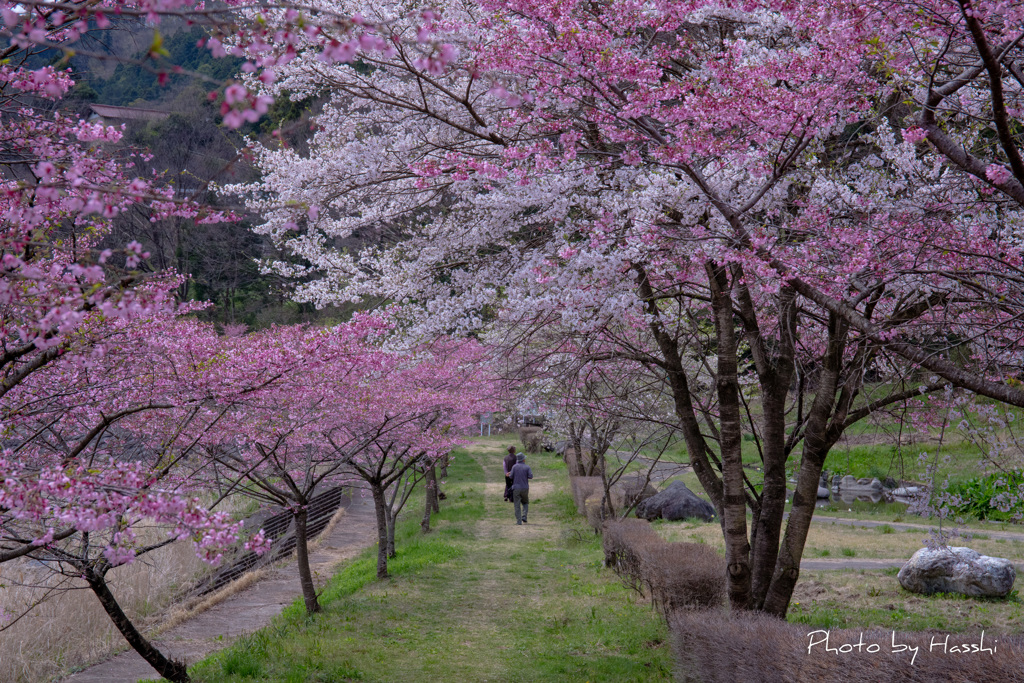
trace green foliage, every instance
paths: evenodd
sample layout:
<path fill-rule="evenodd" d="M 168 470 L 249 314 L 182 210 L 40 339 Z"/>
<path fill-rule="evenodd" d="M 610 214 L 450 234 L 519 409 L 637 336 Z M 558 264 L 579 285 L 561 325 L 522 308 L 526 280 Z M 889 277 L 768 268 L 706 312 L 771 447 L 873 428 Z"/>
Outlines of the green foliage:
<path fill-rule="evenodd" d="M 578 515 L 575 503 L 570 495 L 564 491 L 560 491 L 552 496 L 555 507 L 557 511 L 559 521 L 568 523 L 576 519 Z"/>
<path fill-rule="evenodd" d="M 86 58 L 73 58 L 72 66 L 76 73 L 76 80 L 90 87 L 96 94 L 94 100 L 109 105 L 146 107 L 166 96 L 168 92 L 188 82 L 195 77 L 170 73 L 171 65 L 180 66 L 184 71 L 203 74 L 219 82 L 230 79 L 239 71 L 242 61 L 238 58 L 214 58 L 208 49 L 197 44 L 206 36 L 203 29 L 197 26 L 185 27 L 160 35 L 155 33 L 152 27 L 138 26 L 133 29 L 138 35 L 137 44 L 146 46 L 125 56 L 146 64 L 119 63 L 109 77 L 103 78 Z M 155 71 L 168 71 L 166 84 L 161 84 Z M 159 49 L 151 55 L 151 48 L 157 41 Z"/>
<path fill-rule="evenodd" d="M 256 678 L 262 676 L 262 667 L 256 657 L 261 656 L 247 649 L 245 641 L 238 644 L 227 653 L 221 663 L 222 671 L 225 676 L 237 676 L 241 678 Z"/>
<path fill-rule="evenodd" d="M 968 480 L 951 484 L 946 490 L 947 504 L 949 510 L 956 515 L 974 517 L 980 520 L 988 519 L 1006 521 L 1018 519 L 1024 512 L 1024 498 L 1021 494 L 1024 490 L 1024 471 L 1018 470 L 1007 473 L 1000 472 L 983 477 L 975 477 Z"/>

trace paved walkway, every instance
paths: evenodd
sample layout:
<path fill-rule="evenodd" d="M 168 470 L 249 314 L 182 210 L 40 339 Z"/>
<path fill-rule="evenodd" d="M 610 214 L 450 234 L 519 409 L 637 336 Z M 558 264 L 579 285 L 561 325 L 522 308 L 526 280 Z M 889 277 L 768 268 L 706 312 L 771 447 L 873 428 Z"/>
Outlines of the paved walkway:
<path fill-rule="evenodd" d="M 262 627 L 302 594 L 293 558 L 270 573 L 266 578 L 159 636 L 154 643 L 166 656 L 192 664 L 211 653 L 228 645 L 239 636 Z M 319 547 L 310 557 L 312 571 L 326 577 L 332 576 L 336 565 L 355 556 L 376 540 L 376 525 L 372 501 L 357 495 L 351 500 L 344 498 L 345 515 L 337 523 L 328 538 L 321 539 Z M 66 683 L 120 683 L 160 679 L 154 670 L 134 651 L 129 650 L 105 662 L 93 666 L 66 679 Z"/>
<path fill-rule="evenodd" d="M 837 559 L 832 560 L 802 559 L 800 563 L 800 569 L 804 571 L 835 570 L 863 570 L 880 569 L 895 567 L 901 567 L 908 561 L 904 559 Z"/>
<path fill-rule="evenodd" d="M 849 526 L 870 527 L 889 526 L 896 530 L 919 530 L 925 532 L 938 529 L 937 525 L 920 524 L 865 520 L 824 516 L 815 514 L 812 519 L 812 523 L 830 524 L 839 524 Z M 1010 532 L 971 528 L 958 529 L 965 534 L 979 534 L 995 539 L 1017 540 L 1024 541 L 1024 532 Z M 957 530 L 954 524 L 950 529 Z"/>

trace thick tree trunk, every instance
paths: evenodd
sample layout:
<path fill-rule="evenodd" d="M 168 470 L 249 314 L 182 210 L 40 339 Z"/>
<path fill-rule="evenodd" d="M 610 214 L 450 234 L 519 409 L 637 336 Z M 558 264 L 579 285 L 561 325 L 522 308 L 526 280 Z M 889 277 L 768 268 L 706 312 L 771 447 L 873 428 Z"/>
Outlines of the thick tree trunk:
<path fill-rule="evenodd" d="M 709 459 L 708 450 L 692 400 L 689 386 L 677 340 L 665 331 L 659 317 L 659 312 L 653 290 L 643 268 L 636 267 L 638 292 L 646 302 L 646 310 L 651 318 L 649 327 L 663 357 L 668 383 L 672 394 L 675 412 L 679 420 L 690 463 L 702 487 L 708 495 L 718 514 L 722 517 L 723 507 L 723 486 Z"/>
<path fill-rule="evenodd" d="M 608 479 L 604 458 L 602 456 L 599 471 L 602 481 L 604 495 L 603 496 L 602 519 L 614 519 L 617 514 L 613 502 L 611 492 L 611 484 Z"/>
<path fill-rule="evenodd" d="M 808 415 L 801 466 L 786 529 L 778 554 L 771 582 L 765 597 L 762 610 L 780 617 L 785 617 L 799 574 L 799 566 L 817 500 L 817 489 L 825 459 L 831 447 L 842 433 L 841 421 L 845 418 L 845 413 L 835 417 L 833 411 L 849 326 L 834 314 L 830 316 L 829 341 L 816 394 Z M 829 418 L 838 421 L 833 429 L 829 428 Z"/>
<path fill-rule="evenodd" d="M 388 529 L 386 512 L 385 493 L 379 486 L 371 485 L 371 489 L 376 516 L 378 540 L 377 579 L 383 579 L 388 577 L 387 563 L 388 555 Z"/>
<path fill-rule="evenodd" d="M 752 554 L 752 608 L 761 610 L 775 570 L 787 495 L 786 464 L 787 459 L 786 404 L 795 369 L 796 319 L 795 293 L 790 287 L 783 287 L 778 296 L 779 306 L 779 337 L 776 354 L 770 354 L 761 335 L 754 305 L 745 285 L 739 288 L 739 304 L 748 341 L 751 348 L 759 378 L 763 415 L 761 423 L 761 450 L 763 458 L 763 482 L 759 514 L 754 519 L 751 532 Z M 742 279 L 742 273 L 736 265 L 737 274 Z"/>
<path fill-rule="evenodd" d="M 175 683 L 190 683 L 190 678 L 184 663 L 170 660 L 152 645 L 136 628 L 120 607 L 107 585 L 103 576 L 90 569 L 85 569 L 84 576 L 89 586 L 116 627 L 133 649 L 164 678 Z"/>
<path fill-rule="evenodd" d="M 577 428 L 574 422 L 570 422 L 569 427 L 575 463 L 575 470 L 574 474 L 578 476 L 586 476 L 586 469 L 583 463 L 582 454 L 582 430 Z"/>
<path fill-rule="evenodd" d="M 313 614 L 323 611 L 318 600 L 309 562 L 307 530 L 307 521 L 308 517 L 306 505 L 302 505 L 297 512 L 293 512 L 296 543 L 296 558 L 302 592 L 307 614 Z"/>
<path fill-rule="evenodd" d="M 823 452 L 814 453 L 805 448 L 786 528 L 777 557 L 775 568 L 761 610 L 780 617 L 785 617 L 799 574 L 799 566 L 816 504 L 818 483 L 827 450 Z"/>
<path fill-rule="evenodd" d="M 707 269 L 712 290 L 712 305 L 715 317 L 717 347 L 717 389 L 720 413 L 720 442 L 723 477 L 722 527 L 726 539 L 727 590 L 732 610 L 747 610 L 751 605 L 751 584 L 750 547 L 747 534 L 745 489 L 741 451 L 742 437 L 738 377 L 737 343 L 732 300 L 727 274 L 723 268 L 708 264 Z"/>

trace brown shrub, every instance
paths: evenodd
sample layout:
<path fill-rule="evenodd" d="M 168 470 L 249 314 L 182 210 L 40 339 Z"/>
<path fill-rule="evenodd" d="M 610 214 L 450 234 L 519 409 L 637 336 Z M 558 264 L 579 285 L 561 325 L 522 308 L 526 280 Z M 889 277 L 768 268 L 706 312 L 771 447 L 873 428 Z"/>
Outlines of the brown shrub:
<path fill-rule="evenodd" d="M 641 570 L 641 557 L 646 548 L 666 543 L 654 530 L 646 520 L 636 519 L 607 520 L 603 527 L 602 545 L 604 549 L 606 566 L 612 567 L 625 583 L 643 594 L 645 586 Z"/>
<path fill-rule="evenodd" d="M 728 613 L 720 610 L 710 611 L 681 610 L 674 613 L 670 620 L 678 681 L 699 681 L 703 683 L 763 682 L 796 683 L 931 683 L 939 681 L 982 683 L 1007 683 L 1024 681 L 1024 637 L 1018 635 L 1002 636 L 986 633 L 984 646 L 995 652 L 949 652 L 931 644 L 945 642 L 947 634 L 880 630 L 833 629 L 827 632 L 830 649 L 852 644 L 852 651 L 841 653 L 826 650 L 823 641 L 810 648 L 811 638 L 824 639 L 826 631 L 803 625 L 791 624 L 768 615 Z M 980 645 L 980 634 L 949 634 L 949 646 L 965 644 Z"/>
<path fill-rule="evenodd" d="M 543 441 L 543 428 L 536 426 L 522 426 L 519 431 L 519 437 L 526 453 L 535 454 L 541 452 Z"/>
<path fill-rule="evenodd" d="M 594 529 L 595 533 L 600 533 L 607 516 L 603 511 L 603 491 L 599 490 L 587 498 L 584 503 L 585 507 L 585 514 L 589 525 Z"/>
<path fill-rule="evenodd" d="M 570 476 L 580 476 L 584 473 L 581 472 L 579 464 L 577 460 L 575 449 L 571 447 L 567 447 L 563 454 L 563 458 L 567 466 Z"/>
<path fill-rule="evenodd" d="M 642 580 L 648 587 L 653 601 L 660 606 L 667 619 L 675 610 L 713 608 L 721 606 L 725 597 L 725 584 L 726 566 L 725 561 L 714 549 L 702 544 L 675 542 L 677 543 L 647 544 L 639 553 L 640 573 Z"/>
<path fill-rule="evenodd" d="M 586 500 L 597 491 L 600 491 L 602 487 L 602 481 L 600 477 L 586 477 L 570 476 L 570 484 L 574 501 L 576 505 L 578 514 L 583 515 L 587 515 Z"/>

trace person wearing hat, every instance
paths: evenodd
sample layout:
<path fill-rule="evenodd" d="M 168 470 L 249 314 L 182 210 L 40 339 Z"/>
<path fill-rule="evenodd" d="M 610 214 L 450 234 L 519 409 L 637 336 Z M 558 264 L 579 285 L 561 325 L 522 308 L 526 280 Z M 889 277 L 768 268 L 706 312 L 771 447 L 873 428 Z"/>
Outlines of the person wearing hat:
<path fill-rule="evenodd" d="M 516 451 L 515 446 L 509 446 L 507 455 L 503 458 L 503 470 L 505 478 L 505 483 L 504 500 L 512 503 L 512 496 L 511 485 L 512 487 L 511 470 L 516 463 Z"/>
<path fill-rule="evenodd" d="M 533 478 L 532 470 L 525 462 L 525 457 L 524 453 L 517 453 L 516 458 L 516 463 L 511 469 L 510 474 L 512 482 L 511 487 L 517 525 L 527 524 L 527 517 L 529 501 L 529 479 Z"/>

